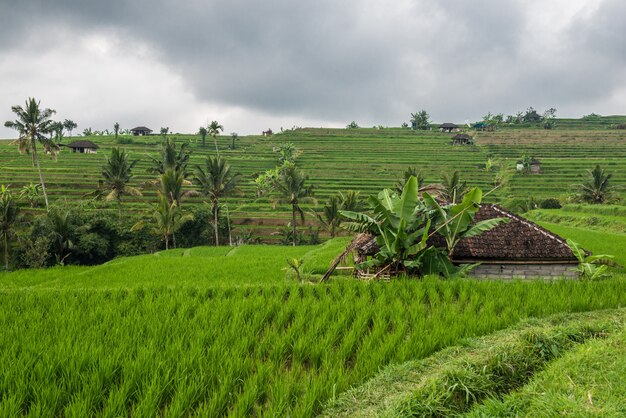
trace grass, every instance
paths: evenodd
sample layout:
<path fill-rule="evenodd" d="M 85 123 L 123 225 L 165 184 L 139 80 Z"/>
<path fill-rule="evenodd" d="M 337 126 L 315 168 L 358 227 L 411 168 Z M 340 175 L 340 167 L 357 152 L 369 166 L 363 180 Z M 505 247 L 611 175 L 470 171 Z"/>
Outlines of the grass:
<path fill-rule="evenodd" d="M 610 378 L 604 380 L 605 387 L 616 384 L 612 391 L 599 396 L 596 400 L 610 411 L 624 411 L 621 401 L 626 390 L 623 373 L 624 360 L 606 360 L 596 355 L 589 359 L 582 357 L 596 346 L 611 348 L 603 351 L 619 356 L 624 350 L 623 341 L 626 313 L 623 309 L 595 312 L 590 314 L 562 315 L 539 321 L 533 320 L 487 337 L 465 341 L 463 345 L 445 349 L 428 358 L 388 367 L 367 383 L 349 391 L 330 404 L 323 415 L 335 417 L 368 417 L 389 416 L 402 417 L 419 416 L 438 417 L 467 415 L 476 417 L 495 416 L 553 416 L 563 414 L 562 404 L 542 391 L 551 389 L 564 397 L 572 391 L 563 371 L 591 368 L 590 363 L 608 368 Z M 585 381 L 601 380 L 601 368 L 579 378 L 579 392 L 585 388 Z M 569 412 L 581 411 L 571 407 L 581 402 L 570 402 Z M 522 387 L 521 395 L 515 393 L 506 399 L 506 395 Z M 543 376 L 538 374 L 545 368 L 549 368 Z M 574 364 L 567 362 L 574 357 Z M 535 406 L 527 409 L 528 403 Z"/>
<path fill-rule="evenodd" d="M 532 381 L 520 390 L 500 399 L 491 399 L 466 416 L 472 417 L 499 416 L 526 416 L 541 417 L 564 416 L 602 416 L 611 417 L 626 416 L 626 349 L 626 331 L 622 328 L 605 339 L 592 340 L 566 353 L 559 359 L 548 366 L 545 370 L 533 377 Z"/>
<path fill-rule="evenodd" d="M 98 267 L 62 267 L 37 271 L 22 271 L 0 275 L 0 364 L 0 415 L 69 416 L 222 416 L 313 416 L 321 412 L 325 403 L 375 375 L 383 366 L 426 357 L 468 337 L 488 334 L 517 323 L 521 318 L 544 317 L 559 312 L 580 312 L 626 305 L 626 275 L 599 282 L 561 281 L 547 282 L 410 279 L 370 283 L 338 278 L 325 285 L 298 284 L 285 278 L 286 257 L 299 257 L 313 272 L 322 270 L 346 239 L 337 239 L 316 247 L 243 246 L 235 249 L 193 248 L 116 260 Z"/>

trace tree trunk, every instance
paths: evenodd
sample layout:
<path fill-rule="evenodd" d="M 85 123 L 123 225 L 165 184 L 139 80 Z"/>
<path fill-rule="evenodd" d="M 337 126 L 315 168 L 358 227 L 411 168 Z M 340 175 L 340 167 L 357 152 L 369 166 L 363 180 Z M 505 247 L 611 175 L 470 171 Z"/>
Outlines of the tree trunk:
<path fill-rule="evenodd" d="M 216 136 L 217 135 L 213 135 L 214 141 L 217 157 L 219 158 L 219 150 L 217 145 Z"/>
<path fill-rule="evenodd" d="M 218 208 L 219 210 L 218 202 L 216 199 L 213 203 L 213 214 L 214 220 L 213 218 L 214 224 L 215 242 L 215 246 L 219 246 L 219 236 L 218 215 Z"/>
<path fill-rule="evenodd" d="M 176 242 L 175 233 L 172 233 L 172 248 L 175 249 L 176 249 Z"/>
<path fill-rule="evenodd" d="M 7 271 L 9 270 L 8 257 L 8 232 L 5 232 L 3 233 L 4 237 L 4 258 L 5 270 Z"/>
<path fill-rule="evenodd" d="M 292 245 L 295 246 L 297 245 L 297 237 L 296 232 L 297 234 L 296 223 L 296 206 L 292 204 Z"/>
<path fill-rule="evenodd" d="M 164 234 L 164 235 L 166 250 L 169 250 L 169 236 L 168 234 Z"/>
<path fill-rule="evenodd" d="M 42 190 L 44 197 L 47 212 L 48 210 L 49 212 L 49 205 L 46 188 L 42 173 L 40 163 L 37 154 L 36 149 L 34 141 L 32 145 L 33 159 L 35 160 L 37 167 L 40 179 L 40 183 L 42 187 Z"/>

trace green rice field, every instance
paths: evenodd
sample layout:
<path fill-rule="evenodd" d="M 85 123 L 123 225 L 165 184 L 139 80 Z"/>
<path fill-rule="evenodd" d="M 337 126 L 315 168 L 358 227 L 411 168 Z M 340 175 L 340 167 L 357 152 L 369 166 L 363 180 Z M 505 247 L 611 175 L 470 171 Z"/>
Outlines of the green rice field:
<path fill-rule="evenodd" d="M 508 180 L 504 186 L 490 195 L 491 202 L 514 197 L 564 198 L 583 180 L 587 170 L 599 164 L 614 174 L 613 181 L 617 184 L 626 184 L 626 130 L 596 129 L 579 129 L 573 128 L 550 131 L 533 129 L 503 129 L 497 132 L 479 132 L 476 146 L 451 146 L 451 135 L 434 131 L 418 132 L 396 128 L 374 129 L 298 129 L 269 137 L 253 136 L 240 137 L 234 150 L 228 149 L 230 137 L 218 137 L 220 152 L 242 176 L 241 195 L 223 200 L 234 223 L 240 229 L 247 229 L 270 243 L 276 240 L 271 234 L 289 222 L 290 212 L 287 206 L 272 207 L 271 197 L 256 198 L 253 176 L 275 167 L 278 156 L 272 149 L 281 143 L 292 142 L 302 152 L 297 164 L 309 175 L 310 183 L 315 185 L 316 198 L 321 204 L 330 195 L 340 191 L 357 190 L 367 195 L 393 185 L 408 166 L 415 166 L 423 175 L 426 182 L 438 182 L 443 174 L 459 170 L 467 183 L 490 191 L 499 170 Z M 97 187 L 104 156 L 116 142 L 111 136 L 88 137 L 100 146 L 99 154 L 76 154 L 63 149 L 56 160 L 43 158 L 42 165 L 52 200 L 79 200 Z M 150 182 L 154 177 L 147 172 L 150 163 L 148 156 L 155 156 L 163 139 L 159 136 L 133 137 L 134 143 L 122 146 L 140 161 L 135 170 L 135 184 L 143 187 L 143 196 L 127 198 L 126 207 L 137 214 L 146 209 L 148 203 L 155 201 L 155 191 Z M 15 146 L 8 141 L 0 141 L 0 183 L 9 184 L 15 189 L 38 179 L 27 155 L 19 155 Z M 180 142 L 189 142 L 192 152 L 191 165 L 199 164 L 206 155 L 215 153 L 211 138 L 203 149 L 198 137 L 189 135 L 171 135 Z M 524 154 L 540 159 L 542 173 L 537 175 L 523 175 L 515 173 L 515 163 Z M 484 164 L 491 158 L 497 168 L 487 172 Z M 201 204 L 204 199 L 197 197 L 188 199 L 188 204 Z M 308 225 L 314 225 L 314 218 L 308 217 Z M 622 189 L 621 195 L 626 197 L 626 189 Z"/>

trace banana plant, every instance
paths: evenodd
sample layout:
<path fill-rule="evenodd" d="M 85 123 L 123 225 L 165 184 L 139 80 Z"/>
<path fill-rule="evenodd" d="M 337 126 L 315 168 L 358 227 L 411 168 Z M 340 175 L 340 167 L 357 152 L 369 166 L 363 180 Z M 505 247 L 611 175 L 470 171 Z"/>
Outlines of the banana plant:
<path fill-rule="evenodd" d="M 584 249 L 581 248 L 579 244 L 567 238 L 567 243 L 572 252 L 579 262 L 577 269 L 579 277 L 586 280 L 596 280 L 609 277 L 611 276 L 607 271 L 609 266 L 620 266 L 613 261 L 614 256 L 605 254 L 597 255 L 587 255 Z"/>
<path fill-rule="evenodd" d="M 500 224 L 509 222 L 509 218 L 494 218 L 481 221 L 472 225 L 475 214 L 478 212 L 483 195 L 482 190 L 478 188 L 472 188 L 463 197 L 461 203 L 441 206 L 438 201 L 426 192 L 423 193 L 423 198 L 424 204 L 433 219 L 433 224 L 435 228 L 435 232 L 441 235 L 445 239 L 448 253 L 451 254 L 454 248 L 462 239 L 477 236 L 495 227 Z"/>
<path fill-rule="evenodd" d="M 411 176 L 405 185 L 400 196 L 390 189 L 384 189 L 376 197 L 372 196 L 367 200 L 371 210 L 371 214 L 349 211 L 341 211 L 341 214 L 351 220 L 343 224 L 349 231 L 368 232 L 375 236 L 380 249 L 374 258 L 363 263 L 359 267 L 365 268 L 376 267 L 382 270 L 390 270 L 396 273 L 400 271 L 418 271 L 423 263 L 422 259 L 428 247 L 427 242 L 429 229 L 431 224 L 422 208 L 418 193 L 418 183 L 416 177 Z"/>

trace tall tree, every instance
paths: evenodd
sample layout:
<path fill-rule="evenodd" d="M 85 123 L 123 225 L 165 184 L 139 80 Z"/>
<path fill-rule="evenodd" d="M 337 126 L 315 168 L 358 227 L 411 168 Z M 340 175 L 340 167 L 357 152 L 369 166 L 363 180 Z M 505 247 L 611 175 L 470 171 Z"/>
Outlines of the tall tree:
<path fill-rule="evenodd" d="M 158 194 L 159 200 L 158 204 L 154 207 L 153 214 L 153 218 L 154 222 L 153 229 L 155 233 L 161 236 L 165 244 L 166 250 L 169 250 L 171 242 L 174 249 L 176 245 L 175 233 L 188 221 L 193 219 L 193 215 L 184 213 L 180 207 L 176 202 L 172 202 L 159 191 Z M 140 230 L 145 226 L 145 221 L 140 221 L 133 226 L 131 230 L 134 231 Z"/>
<path fill-rule="evenodd" d="M 45 153 L 56 154 L 58 151 L 58 146 L 49 139 L 44 136 L 52 131 L 54 122 L 50 118 L 56 111 L 51 109 L 40 109 L 40 103 L 33 98 L 28 98 L 25 107 L 15 105 L 11 108 L 12 112 L 16 114 L 17 119 L 13 121 L 5 121 L 5 127 L 17 130 L 20 133 L 17 142 L 20 153 L 31 153 L 33 168 L 36 164 L 47 210 L 49 210 L 49 204 L 44 180 L 37 152 L 37 143 L 40 143 Z"/>
<path fill-rule="evenodd" d="M 152 161 L 152 166 L 148 171 L 154 174 L 162 174 L 169 169 L 171 169 L 182 172 L 185 178 L 188 177 L 187 168 L 190 156 L 190 152 L 187 148 L 188 144 L 183 142 L 178 150 L 174 139 L 170 138 L 161 145 L 158 158 L 150 157 Z"/>
<path fill-rule="evenodd" d="M 413 129 L 428 130 L 430 126 L 430 116 L 426 110 L 421 110 L 415 113 L 411 113 L 411 119 L 410 119 Z"/>
<path fill-rule="evenodd" d="M 0 188 L 0 233 L 2 241 L 3 254 L 3 258 L 5 270 L 9 270 L 9 257 L 10 239 L 15 236 L 14 226 L 19 221 L 19 208 L 8 186 L 2 185 Z"/>
<path fill-rule="evenodd" d="M 592 170 L 588 170 L 589 177 L 588 181 L 580 185 L 580 198 L 582 201 L 594 204 L 601 204 L 611 202 L 614 198 L 616 187 L 610 184 L 610 179 L 612 178 L 612 174 L 607 172 L 598 165 Z"/>
<path fill-rule="evenodd" d="M 69 136 L 71 137 L 72 133 L 73 130 L 77 128 L 78 125 L 73 121 L 68 119 L 65 119 L 63 123 L 64 128 L 69 132 Z"/>
<path fill-rule="evenodd" d="M 220 133 L 225 128 L 216 121 L 213 121 L 209 124 L 208 129 L 208 134 L 212 136 L 213 137 L 217 155 L 219 158 L 219 150 L 217 145 L 216 138 Z"/>
<path fill-rule="evenodd" d="M 195 179 L 199 186 L 202 194 L 210 199 L 212 209 L 214 233 L 215 233 L 215 246 L 219 245 L 219 200 L 223 197 L 227 196 L 235 192 L 240 175 L 233 172 L 229 164 L 218 156 L 214 158 L 207 156 L 204 166 L 196 165 Z"/>
<path fill-rule="evenodd" d="M 202 141 L 202 147 L 205 147 L 206 135 L 207 137 L 208 131 L 206 127 L 200 127 L 198 133 L 201 137 Z"/>
<path fill-rule="evenodd" d="M 236 147 L 236 141 L 238 138 L 238 133 L 234 132 L 232 132 L 231 135 L 231 149 L 233 149 L 233 151 Z"/>
<path fill-rule="evenodd" d="M 130 186 L 129 183 L 133 177 L 132 170 L 139 160 L 130 160 L 129 155 L 118 147 L 114 147 L 111 152 L 111 156 L 106 156 L 106 163 L 102 169 L 101 173 L 103 178 L 100 189 L 97 191 L 97 195 L 104 196 L 106 201 L 111 201 L 115 200 L 117 202 L 119 214 L 121 215 L 121 211 L 122 197 L 125 195 L 140 196 L 141 192 L 138 188 Z"/>
<path fill-rule="evenodd" d="M 198 193 L 192 190 L 184 190 L 184 187 L 191 185 L 190 181 L 186 179 L 183 171 L 169 168 L 165 170 L 165 172 L 159 175 L 158 188 L 160 195 L 165 196 L 170 203 L 175 203 L 180 208 L 182 201 L 185 197 L 197 195 Z"/>
<path fill-rule="evenodd" d="M 274 204 L 290 204 L 292 207 L 292 243 L 295 247 L 297 243 L 297 232 L 296 215 L 300 213 L 300 218 L 304 223 L 304 212 L 300 206 L 303 203 L 315 203 L 313 186 L 307 186 L 308 176 L 306 176 L 293 164 L 286 164 L 280 172 L 278 177 L 275 182 L 275 189 L 279 192 L 280 196 L 275 200 Z"/>
<path fill-rule="evenodd" d="M 169 132 L 169 127 L 161 127 L 160 130 L 160 134 L 164 137 L 162 138 L 167 139 L 167 136 Z"/>
<path fill-rule="evenodd" d="M 117 121 L 114 125 L 114 130 L 115 138 L 116 142 L 117 142 L 120 129 L 120 125 Z"/>

